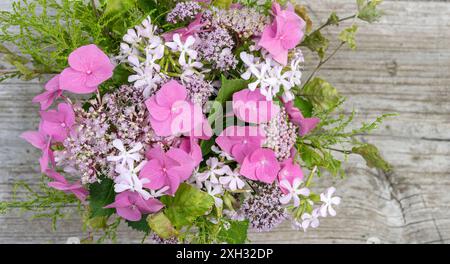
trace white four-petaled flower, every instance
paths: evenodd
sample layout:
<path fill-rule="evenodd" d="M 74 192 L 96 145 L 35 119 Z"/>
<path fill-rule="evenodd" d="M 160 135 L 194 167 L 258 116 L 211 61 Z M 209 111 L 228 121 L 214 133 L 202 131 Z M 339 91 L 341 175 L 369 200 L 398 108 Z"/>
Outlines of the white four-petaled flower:
<path fill-rule="evenodd" d="M 227 187 L 232 191 L 241 190 L 245 186 L 245 182 L 241 179 L 239 171 L 239 169 L 236 169 L 233 171 L 232 172 L 231 169 L 225 174 L 226 176 L 219 177 L 219 182 L 223 185 Z"/>
<path fill-rule="evenodd" d="M 144 200 L 148 200 L 152 195 L 147 191 L 143 189 L 143 185 L 150 182 L 147 178 L 141 179 L 138 177 L 138 173 L 143 167 L 146 163 L 146 161 L 142 161 L 137 167 L 131 167 L 127 168 L 120 165 L 116 168 L 116 172 L 119 173 L 119 176 L 115 178 L 114 182 L 115 182 L 114 188 L 115 192 L 119 193 L 126 191 L 136 192 L 140 194 Z"/>

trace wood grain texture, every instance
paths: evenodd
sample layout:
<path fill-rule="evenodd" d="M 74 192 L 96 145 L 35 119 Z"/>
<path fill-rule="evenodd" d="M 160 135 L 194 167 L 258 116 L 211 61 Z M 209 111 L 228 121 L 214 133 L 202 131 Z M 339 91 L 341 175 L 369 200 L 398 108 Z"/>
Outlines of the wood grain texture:
<path fill-rule="evenodd" d="M 443 1 L 385 1 L 382 6 L 386 13 L 379 23 L 372 25 L 362 23 L 357 37 L 358 51 L 343 50 L 320 71 L 319 75 L 326 78 L 348 97 L 346 108 L 350 112 L 354 107 L 359 113 L 358 121 L 372 119 L 383 112 L 399 112 L 399 117 L 389 120 L 373 136 L 361 135 L 362 140 L 378 145 L 386 159 L 394 165 L 394 171 L 389 174 L 366 168 L 362 159 L 358 157 L 351 157 L 346 168 L 349 177 L 344 181 L 327 177 L 318 180 L 316 190 L 320 191 L 331 185 L 335 185 L 343 201 L 338 210 L 338 216 L 322 220 L 320 229 L 305 232 L 293 232 L 287 222 L 271 233 L 251 233 L 250 238 L 255 243 L 366 243 L 369 238 L 377 238 L 383 243 L 450 243 L 450 237 L 450 31 L 450 4 Z M 33 96 L 42 90 L 42 85 L 36 82 L 11 81 L 0 85 L 0 199 L 10 199 L 13 182 L 21 178 L 32 185 L 39 176 L 36 150 L 18 137 L 21 132 L 36 128 L 38 120 L 38 107 L 30 103 Z M 0 243 L 61 243 L 71 236 L 80 236 L 81 223 L 77 217 L 60 222 L 57 232 L 52 232 L 48 220 L 29 220 L 29 216 L 15 212 L 0 217 Z M 354 0 L 308 0 L 302 2 L 307 4 L 315 21 L 325 21 L 330 11 L 335 10 L 344 16 L 349 14 L 348 10 L 354 10 Z M 119 234 L 119 243 L 140 242 L 141 236 L 122 225 Z M 311 56 L 307 55 L 307 71 L 316 65 Z M 7 9 L 11 0 L 0 2 L 0 9 Z M 332 26 L 327 33 L 334 36 L 340 31 Z"/>

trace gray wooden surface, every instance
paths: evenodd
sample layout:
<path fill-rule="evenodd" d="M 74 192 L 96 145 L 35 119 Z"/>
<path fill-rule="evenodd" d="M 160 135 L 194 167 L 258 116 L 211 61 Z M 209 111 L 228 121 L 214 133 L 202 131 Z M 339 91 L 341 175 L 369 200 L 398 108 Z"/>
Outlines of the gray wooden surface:
<path fill-rule="evenodd" d="M 372 118 L 384 112 L 398 112 L 400 116 L 385 123 L 373 136 L 362 136 L 364 140 L 378 145 L 386 159 L 394 165 L 394 173 L 386 174 L 366 168 L 362 159 L 358 157 L 351 158 L 347 166 L 348 178 L 344 181 L 324 177 L 318 181 L 318 191 L 334 183 L 343 199 L 336 217 L 323 220 L 319 229 L 306 232 L 293 232 L 287 223 L 269 233 L 253 233 L 249 236 L 253 242 L 264 243 L 365 243 L 369 241 L 378 241 L 382 243 L 450 243 L 450 237 L 450 67 L 450 4 L 442 1 L 385 1 L 382 6 L 386 14 L 379 23 L 371 26 L 362 25 L 357 38 L 359 49 L 355 52 L 345 50 L 323 68 L 320 74 L 325 77 L 348 97 L 346 109 L 356 108 L 360 115 L 359 121 Z M 35 82 L 10 81 L 0 85 L 0 199 L 11 199 L 12 183 L 21 178 L 34 185 L 39 176 L 37 159 L 39 152 L 18 137 L 21 132 L 36 128 L 38 120 L 38 107 L 30 103 L 33 96 L 42 90 L 42 85 Z M 66 220 L 60 223 L 57 233 L 52 231 L 48 220 L 29 220 L 29 216 L 14 212 L 0 218 L 0 243 L 60 243 L 72 236 L 80 236 L 81 222 L 76 218 Z M 301 2 L 309 4 L 314 19 L 326 20 L 328 13 L 333 9 L 344 15 L 354 8 L 354 0 L 309 0 Z M 123 226 L 119 233 L 119 243 L 140 242 L 141 236 Z M 11 0 L 2 0 L 0 8 L 7 9 Z M 338 29 L 330 28 L 328 34 L 336 34 Z M 310 60 L 307 64 L 308 70 L 316 64 Z"/>

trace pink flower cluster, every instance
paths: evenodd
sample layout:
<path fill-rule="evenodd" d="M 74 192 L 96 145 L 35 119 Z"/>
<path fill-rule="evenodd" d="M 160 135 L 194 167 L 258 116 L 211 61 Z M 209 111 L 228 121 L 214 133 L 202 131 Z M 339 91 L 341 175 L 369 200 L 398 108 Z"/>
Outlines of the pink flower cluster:
<path fill-rule="evenodd" d="M 293 161 L 293 157 L 288 158 L 280 163 L 277 159 L 274 151 L 263 146 L 265 136 L 264 131 L 260 125 L 268 122 L 279 113 L 280 107 L 272 101 L 267 101 L 265 97 L 261 94 L 259 88 L 252 91 L 245 89 L 233 94 L 233 113 L 242 121 L 252 124 L 257 124 L 254 126 L 232 126 L 228 127 L 217 137 L 216 142 L 222 150 L 228 154 L 240 164 L 240 174 L 251 180 L 272 184 L 276 180 L 280 181 L 287 180 L 292 184 L 296 178 L 303 179 L 303 174 L 299 165 Z M 300 111 L 289 102 L 284 104 L 283 106 L 288 114 L 291 122 L 299 126 L 301 136 L 305 135 L 315 127 L 319 119 L 315 118 L 304 118 Z M 283 193 L 288 191 L 281 187 Z M 292 148 L 291 152 L 295 152 Z"/>
<path fill-rule="evenodd" d="M 48 183 L 49 186 L 59 190 L 75 194 L 80 200 L 84 201 L 87 195 L 87 191 L 79 182 L 72 184 L 67 181 L 62 175 L 56 172 L 54 156 L 52 146 L 60 144 L 72 133 L 75 125 L 75 116 L 73 108 L 70 101 L 58 104 L 56 109 L 47 110 L 53 103 L 56 100 L 62 96 L 63 91 L 68 91 L 79 94 L 91 93 L 95 91 L 101 83 L 109 79 L 112 75 L 114 67 L 107 56 L 96 45 L 89 45 L 78 48 L 69 55 L 69 67 L 65 69 L 62 73 L 52 78 L 45 86 L 45 92 L 35 97 L 32 102 L 40 103 L 41 107 L 40 115 L 41 119 L 38 131 L 28 131 L 23 133 L 21 137 L 43 152 L 39 160 L 42 172 L 55 181 Z"/>

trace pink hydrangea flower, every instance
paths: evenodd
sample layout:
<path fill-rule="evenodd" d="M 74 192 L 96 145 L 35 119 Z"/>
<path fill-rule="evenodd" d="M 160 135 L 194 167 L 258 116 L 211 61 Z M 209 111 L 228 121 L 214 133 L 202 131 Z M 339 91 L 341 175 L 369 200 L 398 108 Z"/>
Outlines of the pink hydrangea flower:
<path fill-rule="evenodd" d="M 199 144 L 198 145 L 198 140 L 192 137 L 186 137 L 181 140 L 181 142 L 179 148 L 181 149 L 190 155 L 190 156 L 194 161 L 194 166 L 196 167 L 200 164 L 203 159 L 201 148 Z"/>
<path fill-rule="evenodd" d="M 294 12 L 293 8 L 290 4 L 286 10 L 282 10 L 278 2 L 273 2 L 272 9 L 275 17 L 273 23 L 265 27 L 258 45 L 265 49 L 272 55 L 273 59 L 283 65 L 287 64 L 289 50 L 295 48 L 300 42 L 304 35 L 303 30 L 306 23 Z"/>
<path fill-rule="evenodd" d="M 59 83 L 61 89 L 80 94 L 84 94 L 91 93 L 97 90 L 98 86 L 105 81 L 112 77 L 114 67 L 107 55 L 94 44 L 83 46 L 77 49 L 70 54 L 68 60 L 70 67 L 67 68 L 61 73 Z"/>
<path fill-rule="evenodd" d="M 298 164 L 294 163 L 293 159 L 289 158 L 281 163 L 281 168 L 279 172 L 278 173 L 278 181 L 281 182 L 284 180 L 286 180 L 292 185 L 295 179 L 299 178 L 298 179 L 302 180 L 304 176 L 301 168 Z M 287 194 L 288 190 L 287 189 L 280 186 L 280 188 L 284 194 Z"/>
<path fill-rule="evenodd" d="M 145 201 L 138 193 L 126 191 L 119 194 L 115 196 L 115 202 L 104 207 L 105 208 L 115 208 L 118 215 L 127 220 L 132 221 L 137 221 L 141 220 L 143 214 L 148 214 L 157 212 L 163 208 L 164 206 L 159 200 L 151 198 Z"/>
<path fill-rule="evenodd" d="M 64 103 L 59 103 L 57 110 L 41 111 L 40 113 L 42 121 L 42 131 L 46 134 L 50 136 L 54 141 L 61 142 L 68 137 L 72 127 L 75 123 L 75 115 L 71 105 Z"/>
<path fill-rule="evenodd" d="M 299 128 L 299 133 L 302 137 L 303 136 L 307 134 L 315 128 L 320 121 L 320 119 L 318 118 L 304 118 L 300 110 L 294 106 L 293 101 L 288 101 L 290 102 L 284 103 L 284 106 L 289 117 L 291 122 L 298 126 Z"/>
<path fill-rule="evenodd" d="M 32 101 L 34 103 L 40 103 L 41 107 L 41 110 L 45 110 L 49 108 L 55 100 L 61 96 L 63 92 L 60 88 L 59 85 L 59 75 L 57 75 L 54 77 L 46 83 L 45 88 L 46 91 L 34 97 Z"/>
<path fill-rule="evenodd" d="M 169 188 L 167 192 L 172 195 L 176 192 L 181 182 L 186 181 L 191 175 L 195 167 L 195 161 L 190 155 L 181 149 L 177 148 L 172 148 L 165 153 L 161 148 L 152 148 L 145 154 L 148 161 L 144 167 L 140 172 L 140 179 L 146 178 L 149 179 L 149 183 L 144 184 L 144 187 L 154 190 L 160 189 L 163 187 L 168 186 Z"/>
<path fill-rule="evenodd" d="M 42 151 L 42 155 L 39 159 L 40 166 L 41 168 L 41 172 L 45 172 L 48 168 L 48 164 L 51 162 L 54 168 L 55 164 L 53 152 L 50 147 L 51 145 L 51 137 L 48 137 L 42 130 L 42 125 L 40 125 L 39 131 L 28 131 L 21 134 L 20 137 L 24 139 L 35 147 L 41 150 Z"/>
<path fill-rule="evenodd" d="M 63 191 L 67 193 L 71 193 L 75 195 L 79 200 L 83 202 L 85 201 L 88 194 L 88 191 L 79 183 L 81 182 L 77 182 L 73 184 L 69 183 L 62 175 L 58 173 L 53 170 L 47 169 L 45 173 L 46 173 L 47 176 L 51 178 L 56 181 L 48 183 L 48 187 L 49 186 L 55 189 Z"/>
<path fill-rule="evenodd" d="M 242 163 L 247 155 L 260 148 L 265 138 L 264 131 L 258 127 L 244 126 L 231 126 L 223 130 L 221 134 L 216 138 L 216 142 L 222 150 L 232 156 L 237 162 Z"/>
<path fill-rule="evenodd" d="M 280 169 L 280 166 L 277 160 L 273 151 L 269 149 L 259 148 L 252 153 L 245 157 L 245 158 L 240 169 L 240 173 L 247 178 L 252 180 L 264 182 L 270 184 L 274 182 Z"/>
<path fill-rule="evenodd" d="M 162 36 L 166 42 L 171 41 L 172 41 L 175 34 L 179 34 L 181 38 L 182 41 L 185 42 L 189 36 L 193 36 L 198 33 L 201 32 L 201 28 L 207 23 L 201 23 L 202 15 L 204 14 L 200 13 L 198 15 L 197 13 L 195 20 L 190 23 L 187 27 L 174 30 L 163 34 Z"/>
<path fill-rule="evenodd" d="M 234 113 L 238 118 L 246 122 L 257 124 L 270 122 L 269 121 L 280 112 L 279 106 L 273 103 L 273 101 L 267 101 L 265 96 L 261 94 L 259 88 L 252 91 L 248 89 L 245 89 L 240 91 L 233 94 L 233 100 L 232 104 Z"/>
<path fill-rule="evenodd" d="M 174 80 L 172 80 L 162 86 L 160 90 L 156 94 L 145 101 L 146 106 L 150 113 L 149 119 L 153 129 L 158 136 L 170 136 L 182 134 L 197 136 L 201 138 L 205 137 L 205 129 L 210 131 L 207 133 L 211 134 L 210 127 L 206 126 L 205 122 L 207 123 L 200 106 L 186 100 L 187 96 L 187 92 L 186 88 Z"/>

